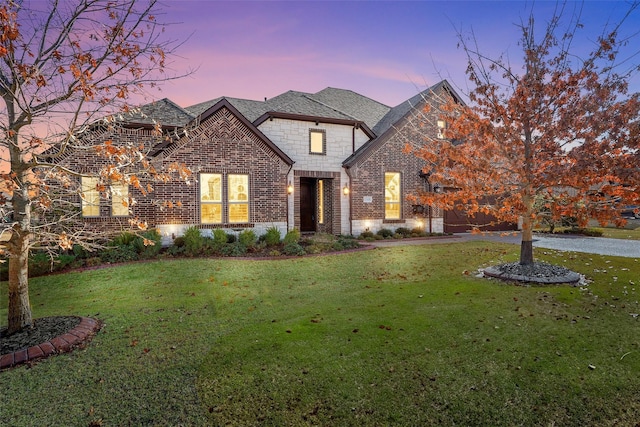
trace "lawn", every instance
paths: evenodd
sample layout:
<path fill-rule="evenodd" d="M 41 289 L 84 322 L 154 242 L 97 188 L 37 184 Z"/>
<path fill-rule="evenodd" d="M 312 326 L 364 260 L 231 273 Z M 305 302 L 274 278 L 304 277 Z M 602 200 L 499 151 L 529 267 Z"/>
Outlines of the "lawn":
<path fill-rule="evenodd" d="M 584 274 L 593 281 L 582 287 L 557 286 L 537 287 L 514 286 L 475 277 L 478 267 L 516 259 L 519 247 L 486 242 L 473 242 L 388 248 L 347 254 L 280 260 L 189 259 L 134 264 L 31 279 L 32 303 L 36 317 L 73 314 L 101 318 L 106 325 L 87 348 L 0 373 L 0 425 L 23 426 L 216 425 L 259 426 L 333 425 L 337 426 L 424 425 L 506 426 L 519 425 L 633 425 L 640 420 L 640 385 L 639 260 L 539 250 L 535 254 L 545 261 L 559 263 Z M 0 317 L 6 318 L 6 286 L 2 287 Z"/>

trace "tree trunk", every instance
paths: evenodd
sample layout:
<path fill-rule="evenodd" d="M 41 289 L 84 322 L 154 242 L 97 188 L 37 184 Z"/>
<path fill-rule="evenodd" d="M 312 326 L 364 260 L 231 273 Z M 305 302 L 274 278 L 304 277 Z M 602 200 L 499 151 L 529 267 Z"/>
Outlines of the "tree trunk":
<path fill-rule="evenodd" d="M 10 255 L 9 259 L 8 304 L 8 326 L 7 333 L 11 334 L 25 328 L 32 326 L 32 313 L 29 299 L 28 282 L 29 237 L 21 234 L 20 231 L 14 230 L 14 240 L 11 245 Z"/>
<path fill-rule="evenodd" d="M 534 260 L 533 255 L 533 239 L 532 226 L 531 215 L 527 212 L 523 217 L 522 232 L 522 236 L 520 256 L 520 265 L 528 265 L 533 264 Z"/>

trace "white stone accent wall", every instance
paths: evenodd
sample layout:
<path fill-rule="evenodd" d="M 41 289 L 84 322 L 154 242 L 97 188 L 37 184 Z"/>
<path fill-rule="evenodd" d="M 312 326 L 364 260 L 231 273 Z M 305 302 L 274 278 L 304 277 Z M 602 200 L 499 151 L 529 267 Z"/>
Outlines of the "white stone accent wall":
<path fill-rule="evenodd" d="M 369 140 L 362 129 L 356 129 L 354 135 L 354 127 L 350 125 L 328 124 L 294 120 L 273 118 L 273 120 L 265 120 L 258 128 L 275 144 L 291 158 L 295 161 L 294 170 L 327 171 L 336 172 L 342 170 L 342 162 L 354 152 L 354 140 L 356 150 Z M 326 134 L 326 155 L 309 154 L 309 129 L 325 130 Z"/>
<path fill-rule="evenodd" d="M 395 223 L 391 224 L 385 223 L 381 219 L 363 220 L 353 220 L 353 236 L 358 236 L 367 229 L 375 234 L 381 229 L 385 228 L 394 231 L 398 228 L 402 227 L 410 229 L 419 227 L 428 233 L 429 231 L 429 221 L 428 217 L 423 219 L 408 219 L 403 223 Z M 431 225 L 431 233 L 444 233 L 444 225 L 443 218 L 439 218 L 432 218 Z"/>
<path fill-rule="evenodd" d="M 173 239 L 184 235 L 185 231 L 192 226 L 198 226 L 201 224 L 164 224 L 157 227 L 162 238 L 161 242 L 162 246 L 169 246 L 173 243 Z M 252 229 L 258 237 L 265 234 L 268 229 L 275 226 L 280 230 L 283 239 L 287 232 L 287 226 L 286 222 L 271 222 L 269 223 L 256 223 L 253 228 L 244 228 L 240 231 L 236 231 L 232 228 L 222 228 L 225 232 L 225 233 L 238 235 L 243 230 L 248 229 Z M 207 228 L 205 229 L 200 229 L 203 237 L 212 237 L 214 229 Z"/>

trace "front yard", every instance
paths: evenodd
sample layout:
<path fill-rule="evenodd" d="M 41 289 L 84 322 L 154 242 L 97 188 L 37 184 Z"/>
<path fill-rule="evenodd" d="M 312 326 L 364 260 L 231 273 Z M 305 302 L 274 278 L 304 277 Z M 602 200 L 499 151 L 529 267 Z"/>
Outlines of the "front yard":
<path fill-rule="evenodd" d="M 632 425 L 640 419 L 640 385 L 639 260 L 537 250 L 538 259 L 563 265 L 592 279 L 588 286 L 522 287 L 474 277 L 478 267 L 516 260 L 519 246 L 482 242 L 471 242 L 389 248 L 346 254 L 278 260 L 193 259 L 164 260 L 31 279 L 32 301 L 35 317 L 73 314 L 100 318 L 106 325 L 87 348 L 0 373 L 0 424 L 96 426 L 139 425 L 274 425 L 493 425 Z M 6 317 L 6 288 L 1 287 L 0 320 Z"/>

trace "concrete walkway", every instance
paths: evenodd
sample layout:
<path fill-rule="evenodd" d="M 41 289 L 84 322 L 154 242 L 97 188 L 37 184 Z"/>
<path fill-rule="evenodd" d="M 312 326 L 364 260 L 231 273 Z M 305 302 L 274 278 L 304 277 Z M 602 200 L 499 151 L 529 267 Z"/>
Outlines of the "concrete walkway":
<path fill-rule="evenodd" d="M 627 240 L 596 237 L 590 237 L 570 235 L 556 236 L 550 236 L 535 234 L 533 244 L 534 248 L 543 248 L 559 250 L 636 258 L 640 258 L 640 240 Z M 451 243 L 476 240 L 492 241 L 520 245 L 521 237 L 519 233 L 515 235 L 502 236 L 498 233 L 494 234 L 482 234 L 460 233 L 452 236 L 438 238 L 376 241 L 371 244 L 380 247 L 384 247 L 404 245 L 413 245 L 432 244 Z"/>

